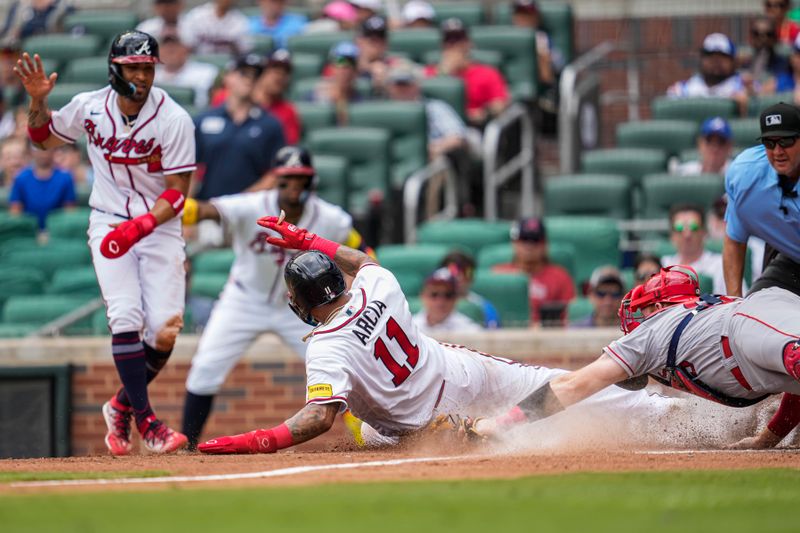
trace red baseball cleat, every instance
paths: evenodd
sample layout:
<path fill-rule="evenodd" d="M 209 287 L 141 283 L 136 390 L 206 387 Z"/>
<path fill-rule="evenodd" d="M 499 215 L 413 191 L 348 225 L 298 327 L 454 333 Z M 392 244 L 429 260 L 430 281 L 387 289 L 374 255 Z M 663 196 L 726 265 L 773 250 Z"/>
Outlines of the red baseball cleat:
<path fill-rule="evenodd" d="M 102 413 L 108 428 L 108 431 L 105 437 L 105 443 L 112 455 L 121 456 L 129 454 L 132 448 L 130 440 L 131 436 L 131 427 L 132 409 L 120 409 L 120 405 L 113 406 L 112 403 L 116 403 L 113 398 L 102 406 Z"/>
<path fill-rule="evenodd" d="M 152 453 L 163 454 L 170 453 L 185 447 L 188 442 L 187 437 L 181 433 L 171 429 L 154 417 L 148 421 L 149 425 L 142 436 L 142 441 L 145 448 Z"/>

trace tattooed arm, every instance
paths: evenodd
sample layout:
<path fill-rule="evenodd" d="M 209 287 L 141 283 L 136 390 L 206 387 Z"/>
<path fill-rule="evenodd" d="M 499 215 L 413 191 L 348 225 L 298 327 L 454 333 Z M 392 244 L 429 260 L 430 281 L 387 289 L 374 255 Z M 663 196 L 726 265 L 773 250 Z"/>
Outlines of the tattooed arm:
<path fill-rule="evenodd" d="M 312 439 L 328 431 L 332 426 L 340 407 L 338 402 L 323 404 L 309 403 L 296 414 L 285 422 L 291 433 L 294 444 L 298 444 Z"/>
<path fill-rule="evenodd" d="M 57 73 L 52 73 L 48 76 L 44 71 L 41 59 L 38 55 L 34 55 L 33 59 L 25 52 L 22 58 L 18 60 L 14 70 L 30 97 L 30 105 L 28 115 L 28 124 L 29 130 L 34 130 L 46 128 L 51 118 L 51 112 L 46 102 L 47 97 L 54 87 L 57 77 Z M 38 139 L 32 139 L 35 146 L 41 149 L 47 149 L 56 147 L 67 143 L 47 131 L 45 137 Z"/>
<path fill-rule="evenodd" d="M 351 276 L 355 276 L 361 266 L 368 262 L 376 262 L 367 254 L 358 250 L 348 247 L 344 245 L 340 245 L 338 248 L 334 257 L 334 261 L 344 273 Z"/>

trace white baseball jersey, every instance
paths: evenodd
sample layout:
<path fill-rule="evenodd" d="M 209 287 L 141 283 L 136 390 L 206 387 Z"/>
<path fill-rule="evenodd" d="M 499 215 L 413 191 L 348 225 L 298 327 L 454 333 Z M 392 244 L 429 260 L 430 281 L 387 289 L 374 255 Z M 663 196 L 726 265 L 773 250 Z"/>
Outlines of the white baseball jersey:
<path fill-rule="evenodd" d="M 64 141 L 74 143 L 84 132 L 88 138 L 88 153 L 95 177 L 89 204 L 93 209 L 127 218 L 132 218 L 147 213 L 166 188 L 164 176 L 192 171 L 196 168 L 194 126 L 187 112 L 171 99 L 165 91 L 153 87 L 133 126 L 127 127 L 117 103 L 117 93 L 108 86 L 100 90 L 78 94 L 65 106 L 52 114 L 51 132 Z M 180 232 L 180 222 L 177 217 L 161 226 Z"/>

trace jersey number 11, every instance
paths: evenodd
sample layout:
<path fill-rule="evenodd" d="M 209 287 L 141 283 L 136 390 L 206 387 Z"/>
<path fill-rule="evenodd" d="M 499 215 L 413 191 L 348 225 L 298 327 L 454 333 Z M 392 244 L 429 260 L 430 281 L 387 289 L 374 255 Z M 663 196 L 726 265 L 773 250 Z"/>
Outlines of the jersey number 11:
<path fill-rule="evenodd" d="M 399 364 L 391 354 L 388 348 L 381 337 L 378 337 L 375 344 L 374 355 L 377 360 L 380 360 L 393 376 L 392 382 L 396 387 L 402 384 L 411 374 L 411 369 L 414 369 L 418 361 L 419 355 L 419 348 L 411 343 L 406 334 L 392 316 L 389 318 L 386 325 L 386 336 L 390 339 L 395 340 L 406 356 L 406 361 L 411 368 L 407 366 Z"/>

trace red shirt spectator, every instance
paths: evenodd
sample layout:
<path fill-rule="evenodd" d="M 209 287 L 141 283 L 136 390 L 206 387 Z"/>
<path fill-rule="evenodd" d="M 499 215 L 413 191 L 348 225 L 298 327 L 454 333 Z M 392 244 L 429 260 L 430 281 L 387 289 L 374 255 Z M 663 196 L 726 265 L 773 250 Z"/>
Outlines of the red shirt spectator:
<path fill-rule="evenodd" d="M 254 89 L 253 100 L 278 119 L 282 126 L 287 144 L 294 145 L 300 140 L 301 122 L 298 114 L 293 104 L 285 98 L 286 93 L 291 82 L 292 68 L 291 55 L 287 50 L 277 49 L 267 59 L 263 73 L 258 80 Z"/>
<path fill-rule="evenodd" d="M 778 35 L 780 42 L 790 45 L 792 45 L 800 32 L 800 26 L 794 21 L 788 19 L 787 17 L 790 7 L 790 0 L 764 0 L 765 15 L 773 20 L 778 31 Z"/>
<path fill-rule="evenodd" d="M 300 141 L 301 125 L 299 116 L 293 104 L 285 100 L 281 99 L 271 103 L 270 105 L 265 106 L 265 109 L 278 119 L 282 125 L 286 142 L 290 145 L 295 145 Z"/>
<path fill-rule="evenodd" d="M 506 102 L 509 98 L 507 86 L 500 72 L 493 67 L 483 64 L 471 63 L 460 71 L 449 74 L 464 80 L 467 112 L 470 115 L 480 111 L 491 103 L 497 101 Z M 425 68 L 425 76 L 432 77 L 440 75 L 439 66 L 430 65 Z"/>

